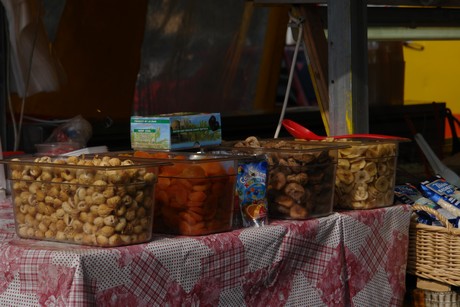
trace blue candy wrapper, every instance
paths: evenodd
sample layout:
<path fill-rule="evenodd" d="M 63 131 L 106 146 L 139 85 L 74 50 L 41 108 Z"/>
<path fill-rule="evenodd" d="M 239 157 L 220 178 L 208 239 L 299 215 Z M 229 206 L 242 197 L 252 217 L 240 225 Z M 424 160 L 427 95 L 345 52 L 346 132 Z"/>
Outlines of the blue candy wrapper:
<path fill-rule="evenodd" d="M 239 208 L 241 213 L 242 223 L 244 227 L 259 226 L 263 226 L 268 224 L 268 215 L 267 213 L 268 207 L 266 195 L 266 183 L 268 171 L 268 164 L 266 160 L 245 161 L 240 161 L 238 167 L 236 188 L 239 204 Z"/>
<path fill-rule="evenodd" d="M 443 178 L 439 176 L 435 176 L 437 177 L 421 182 L 420 185 L 420 190 L 423 195 L 450 212 L 456 216 L 460 216 L 460 200 L 456 198 L 460 198 L 460 194 L 456 187 L 455 187 L 449 183 Z"/>
<path fill-rule="evenodd" d="M 399 185 L 395 186 L 395 198 L 396 202 L 401 204 L 418 205 L 422 205 L 430 208 L 437 211 L 441 215 L 447 219 L 455 228 L 458 228 L 460 223 L 460 217 L 454 214 L 450 211 L 440 205 L 432 199 L 424 196 L 416 187 L 409 183 L 403 185 Z M 424 211 L 416 210 L 415 212 L 417 215 L 417 222 L 429 225 L 443 226 L 441 222 L 435 216 Z M 450 208 L 451 205 L 440 202 Z"/>

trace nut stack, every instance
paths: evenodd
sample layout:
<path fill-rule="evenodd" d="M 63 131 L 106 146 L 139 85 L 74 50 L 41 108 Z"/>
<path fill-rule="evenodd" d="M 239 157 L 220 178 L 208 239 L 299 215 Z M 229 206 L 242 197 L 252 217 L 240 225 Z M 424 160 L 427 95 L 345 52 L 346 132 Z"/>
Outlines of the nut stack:
<path fill-rule="evenodd" d="M 324 144 L 312 144 L 282 140 L 259 140 L 255 137 L 248 137 L 247 139 L 232 145 L 240 150 L 250 150 L 266 154 L 269 167 L 268 184 L 267 188 L 268 212 L 270 217 L 288 219 L 303 219 L 327 215 L 332 212 L 335 173 L 337 161 L 337 147 L 331 146 L 323 146 Z"/>
<path fill-rule="evenodd" d="M 17 235 L 23 238 L 38 239 L 96 246 L 119 246 L 145 242 L 151 239 L 154 201 L 153 197 L 158 168 L 154 165 L 139 165 L 128 159 L 105 156 L 95 156 L 91 158 L 77 157 L 58 157 L 54 159 L 44 156 L 29 160 L 14 159 L 7 161 L 11 182 Z"/>

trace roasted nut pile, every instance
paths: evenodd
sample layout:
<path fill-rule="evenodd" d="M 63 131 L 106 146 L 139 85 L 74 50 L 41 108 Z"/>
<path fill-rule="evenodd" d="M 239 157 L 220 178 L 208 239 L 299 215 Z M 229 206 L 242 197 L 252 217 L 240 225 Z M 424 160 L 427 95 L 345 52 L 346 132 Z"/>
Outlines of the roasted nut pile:
<path fill-rule="evenodd" d="M 310 145 L 280 140 L 266 141 L 260 141 L 255 137 L 249 137 L 244 141 L 236 143 L 234 147 L 242 148 L 247 147 L 269 149 L 264 151 L 267 155 L 269 170 L 267 196 L 270 217 L 293 219 L 303 219 L 318 216 L 323 216 L 332 212 L 334 179 L 336 164 L 336 158 L 333 154 L 334 150 L 327 148 L 319 150 Z"/>
<path fill-rule="evenodd" d="M 351 209 L 366 209 L 387 206 L 393 204 L 395 177 L 395 171 L 397 159 L 397 143 L 387 142 L 372 142 L 352 145 L 351 147 L 339 150 L 339 156 L 336 175 L 335 187 L 335 205 L 338 208 Z"/>
<path fill-rule="evenodd" d="M 74 157 L 52 159 L 44 156 L 29 163 L 15 159 L 9 163 L 10 177 L 12 181 L 12 192 L 14 203 L 17 232 L 20 237 L 99 246 L 116 246 L 144 242 L 151 238 L 154 200 L 153 191 L 157 179 L 154 167 L 149 168 L 137 166 L 130 160 L 125 160 L 108 156 L 96 157 L 89 159 Z"/>

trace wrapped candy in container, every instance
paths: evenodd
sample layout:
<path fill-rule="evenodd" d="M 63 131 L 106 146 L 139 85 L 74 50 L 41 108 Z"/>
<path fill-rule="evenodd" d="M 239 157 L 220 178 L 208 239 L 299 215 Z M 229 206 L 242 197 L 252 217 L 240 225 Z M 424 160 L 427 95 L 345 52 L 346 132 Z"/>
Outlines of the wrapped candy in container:
<path fill-rule="evenodd" d="M 156 206 L 155 210 L 154 233 L 165 233 L 183 235 L 202 235 L 232 230 L 232 225 L 235 196 L 235 183 L 237 164 L 238 160 L 231 156 L 219 156 L 209 154 L 138 150 L 132 153 L 133 159 L 150 159 L 171 162 L 171 165 L 161 166 L 159 170 L 157 187 L 155 193 Z"/>
<path fill-rule="evenodd" d="M 50 157 L 46 156 L 34 157 L 27 156 L 3 161 L 7 165 L 8 175 L 11 185 L 17 235 L 22 238 L 46 240 L 104 247 L 126 245 L 150 241 L 152 234 L 152 225 L 154 209 L 154 191 L 157 180 L 158 164 L 153 161 L 138 163 L 128 159 L 105 156 L 81 157 Z"/>
<path fill-rule="evenodd" d="M 335 184 L 335 207 L 342 209 L 366 209 L 382 207 L 393 205 L 396 170 L 398 151 L 398 142 L 386 140 L 355 140 L 338 140 L 332 143 L 344 143 L 352 146 L 338 150 L 338 160 Z"/>
<path fill-rule="evenodd" d="M 234 227 L 259 227 L 268 225 L 268 206 L 266 194 L 268 171 L 268 164 L 265 155 L 257 155 L 242 153 L 237 150 L 219 150 L 211 148 L 212 149 L 202 149 L 210 153 L 220 155 L 233 156 L 238 158 L 238 168 L 236 180 L 236 196 L 234 214 Z"/>
<path fill-rule="evenodd" d="M 266 190 L 268 205 L 268 214 L 270 218 L 295 219 L 304 219 L 323 216 L 332 213 L 333 206 L 334 186 L 338 148 L 346 146 L 338 144 L 309 143 L 298 141 L 278 139 L 266 140 L 259 140 L 254 137 L 250 137 L 243 141 L 225 142 L 221 146 L 228 150 L 235 150 L 250 154 L 265 155 L 268 162 L 268 177 Z"/>

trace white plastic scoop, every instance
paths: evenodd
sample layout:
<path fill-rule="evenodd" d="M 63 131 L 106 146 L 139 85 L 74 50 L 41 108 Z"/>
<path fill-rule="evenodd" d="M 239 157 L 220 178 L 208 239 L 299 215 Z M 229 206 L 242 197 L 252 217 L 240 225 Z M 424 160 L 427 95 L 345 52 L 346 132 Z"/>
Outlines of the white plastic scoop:
<path fill-rule="evenodd" d="M 104 145 L 101 146 L 87 147 L 73 151 L 62 154 L 60 155 L 65 156 L 78 156 L 84 154 L 90 154 L 103 153 L 108 152 L 108 147 Z"/>
<path fill-rule="evenodd" d="M 449 168 L 438 158 L 424 138 L 420 133 L 416 133 L 414 137 L 417 143 L 422 150 L 429 163 L 431 167 L 435 173 L 441 176 L 448 182 L 453 185 L 460 188 L 460 177 L 454 171 Z"/>

